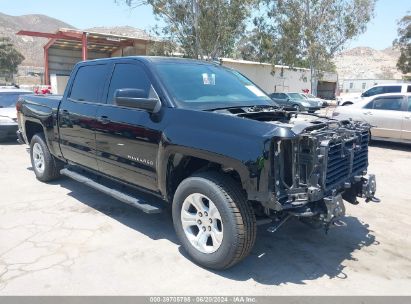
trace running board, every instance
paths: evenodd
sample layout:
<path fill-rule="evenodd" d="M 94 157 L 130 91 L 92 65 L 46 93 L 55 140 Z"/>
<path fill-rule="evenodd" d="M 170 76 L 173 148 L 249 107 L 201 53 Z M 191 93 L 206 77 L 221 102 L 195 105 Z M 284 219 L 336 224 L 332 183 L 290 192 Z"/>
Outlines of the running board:
<path fill-rule="evenodd" d="M 92 179 L 77 172 L 72 171 L 67 168 L 63 168 L 60 172 L 62 174 L 88 186 L 106 194 L 116 199 L 128 204 L 141 210 L 146 213 L 151 214 L 158 213 L 162 212 L 162 208 L 148 203 L 142 200 L 119 191 L 108 187 L 97 182 Z"/>

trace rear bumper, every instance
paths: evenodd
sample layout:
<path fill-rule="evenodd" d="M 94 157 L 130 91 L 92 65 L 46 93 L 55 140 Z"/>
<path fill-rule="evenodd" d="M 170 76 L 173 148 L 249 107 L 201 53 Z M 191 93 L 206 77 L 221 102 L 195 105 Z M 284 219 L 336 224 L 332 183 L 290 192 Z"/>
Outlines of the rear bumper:
<path fill-rule="evenodd" d="M 8 124 L 6 125 L 0 125 L 0 140 L 15 138 L 16 137 L 16 133 L 18 129 L 18 125 L 16 124 Z"/>

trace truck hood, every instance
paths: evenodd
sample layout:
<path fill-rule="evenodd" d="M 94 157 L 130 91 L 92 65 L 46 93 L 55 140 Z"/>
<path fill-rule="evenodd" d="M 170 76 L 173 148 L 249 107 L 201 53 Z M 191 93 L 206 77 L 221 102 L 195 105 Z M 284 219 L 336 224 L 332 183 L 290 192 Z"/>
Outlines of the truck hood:
<path fill-rule="evenodd" d="M 15 107 L 10 107 L 8 108 L 0 108 L 0 116 L 7 117 L 8 117 L 14 120 L 17 118 L 17 112 Z"/>
<path fill-rule="evenodd" d="M 221 114 L 225 114 L 239 118 L 254 120 L 267 125 L 271 125 L 275 128 L 289 129 L 296 135 L 301 133 L 306 129 L 315 129 L 333 122 L 338 123 L 337 120 L 314 114 L 289 112 L 281 109 L 270 107 L 262 107 L 256 106 L 254 107 L 249 107 L 230 109 L 225 109 L 214 111 Z"/>

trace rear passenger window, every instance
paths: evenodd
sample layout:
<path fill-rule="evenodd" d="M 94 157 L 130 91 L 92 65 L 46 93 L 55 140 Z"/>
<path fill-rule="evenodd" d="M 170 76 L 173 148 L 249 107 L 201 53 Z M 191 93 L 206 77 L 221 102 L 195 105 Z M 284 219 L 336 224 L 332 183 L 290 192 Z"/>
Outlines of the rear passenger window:
<path fill-rule="evenodd" d="M 150 96 L 151 83 L 142 67 L 135 64 L 116 64 L 111 81 L 108 94 L 108 103 L 113 103 L 114 98 L 114 94 L 117 89 L 139 89 L 143 91 L 146 98 L 153 97 L 155 96 Z"/>
<path fill-rule="evenodd" d="M 374 110 L 386 110 L 401 111 L 403 98 L 401 97 L 388 97 L 384 98 L 378 98 L 374 100 Z"/>
<path fill-rule="evenodd" d="M 411 86 L 410 84 L 407 88 L 407 92 L 410 93 L 411 93 Z"/>
<path fill-rule="evenodd" d="M 408 98 L 408 111 L 411 112 L 411 96 L 409 97 Z"/>
<path fill-rule="evenodd" d="M 401 91 L 401 86 L 388 86 L 384 87 L 384 93 L 400 93 Z"/>
<path fill-rule="evenodd" d="M 99 103 L 103 102 L 100 97 L 101 91 L 104 85 L 107 74 L 107 64 L 102 64 L 100 65 L 88 65 L 80 67 L 77 72 L 75 76 L 73 84 L 69 98 L 79 101 L 85 101 L 90 102 Z"/>

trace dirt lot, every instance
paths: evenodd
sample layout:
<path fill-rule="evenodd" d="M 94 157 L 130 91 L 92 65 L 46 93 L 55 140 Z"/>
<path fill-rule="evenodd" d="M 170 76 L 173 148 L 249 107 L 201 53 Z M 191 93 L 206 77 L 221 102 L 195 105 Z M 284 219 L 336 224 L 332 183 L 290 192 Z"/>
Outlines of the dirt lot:
<path fill-rule="evenodd" d="M 289 221 L 274 234 L 270 234 L 260 227 L 256 244 L 250 257 L 236 267 L 227 271 L 215 272 L 200 268 L 187 259 L 175 236 L 169 214 L 148 215 L 66 178 L 50 184 L 43 184 L 35 179 L 25 147 L 15 144 L 1 144 L 0 150 L 0 294 L 38 295 L 75 295 L 118 294 L 151 295 L 157 294 L 180 295 L 240 295 L 347 295 L 351 294 L 374 295 L 411 294 L 411 146 L 375 143 L 370 149 L 370 171 L 377 174 L 378 194 L 383 203 L 362 203 L 357 206 L 347 205 L 347 227 L 334 229 L 326 236 L 323 231 L 310 230 L 297 221 Z"/>

